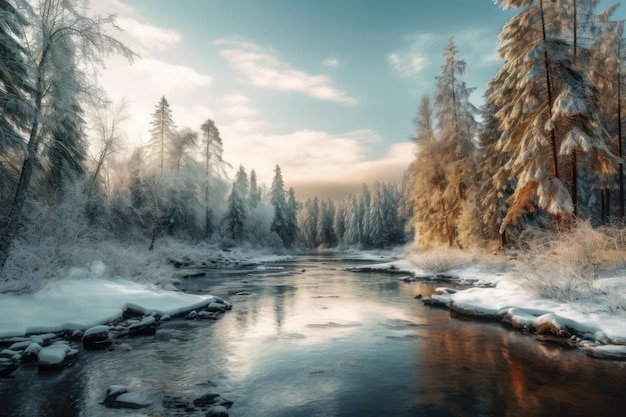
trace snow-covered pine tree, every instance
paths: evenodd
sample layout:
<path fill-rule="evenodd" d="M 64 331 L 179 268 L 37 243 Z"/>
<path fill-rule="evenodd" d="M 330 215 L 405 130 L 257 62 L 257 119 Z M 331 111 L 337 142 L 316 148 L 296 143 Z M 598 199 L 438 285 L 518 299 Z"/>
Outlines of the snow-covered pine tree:
<path fill-rule="evenodd" d="M 286 239 L 285 246 L 289 248 L 295 245 L 297 241 L 299 232 L 298 221 L 297 219 L 298 215 L 299 205 L 296 199 L 295 194 L 295 190 L 291 186 L 288 191 L 287 203 L 286 210 L 286 221 L 287 225 L 286 232 Z"/>
<path fill-rule="evenodd" d="M 274 208 L 274 214 L 270 229 L 271 232 L 276 232 L 283 242 L 284 246 L 288 248 L 291 244 L 289 236 L 288 223 L 287 202 L 285 197 L 284 182 L 281 170 L 279 165 L 276 165 L 274 172 L 275 173 L 270 190 L 270 203 Z"/>
<path fill-rule="evenodd" d="M 408 226 L 414 228 L 417 242 L 424 248 L 440 245 L 454 246 L 456 239 L 456 221 L 458 214 L 451 205 L 450 199 L 456 203 L 458 196 L 455 187 L 451 186 L 446 174 L 446 158 L 456 153 L 457 144 L 452 141 L 437 141 L 434 124 L 433 108 L 428 96 L 424 96 L 421 101 L 419 110 L 414 120 L 416 128 L 416 134 L 413 140 L 416 146 L 415 159 L 408 168 L 407 194 L 406 199 L 412 213 Z"/>
<path fill-rule="evenodd" d="M 610 150 L 621 159 L 617 167 L 617 175 L 609 181 L 601 182 L 597 175 L 590 174 L 584 165 L 581 174 L 582 183 L 580 201 L 582 213 L 581 217 L 588 218 L 597 223 L 608 215 L 608 206 L 601 210 L 605 199 L 597 194 L 598 187 L 603 189 L 603 194 L 608 194 L 613 187 L 617 189 L 617 200 L 614 213 L 623 219 L 624 215 L 623 145 L 622 119 L 621 113 L 624 76 L 622 67 L 624 59 L 623 21 L 616 21 L 612 19 L 617 5 L 609 7 L 595 15 L 587 39 L 585 51 L 585 70 L 598 92 L 598 116 L 602 124 L 606 129 L 610 138 L 607 142 Z"/>
<path fill-rule="evenodd" d="M 9 208 L 9 205 L 19 172 L 17 172 L 12 161 L 16 153 L 21 152 L 24 140 L 23 135 L 27 131 L 32 115 L 32 109 L 29 104 L 29 95 L 33 93 L 33 87 L 30 82 L 29 68 L 26 62 L 26 51 L 21 42 L 24 28 L 28 25 L 28 21 L 16 8 L 13 0 L 0 0 L 0 63 L 0 135 L 0 218 L 4 218 Z M 0 222 L 0 232 L 4 225 Z"/>
<path fill-rule="evenodd" d="M 228 209 L 224 220 L 227 236 L 235 241 L 240 242 L 243 240 L 244 225 L 247 217 L 246 198 L 249 191 L 249 185 L 247 175 L 243 166 L 240 166 L 235 178 L 230 195 L 228 199 Z"/>
<path fill-rule="evenodd" d="M 226 167 L 231 165 L 223 159 L 223 142 L 218 128 L 213 120 L 207 119 L 201 126 L 201 136 L 205 166 L 204 194 L 205 214 L 205 222 L 204 229 L 205 237 L 209 237 L 213 233 L 214 227 L 214 215 L 213 210 L 209 203 L 210 190 L 214 184 L 214 179 L 219 178 L 226 177 Z"/>
<path fill-rule="evenodd" d="M 335 211 L 333 223 L 333 229 L 334 233 L 337 238 L 339 245 L 344 244 L 345 235 L 346 229 L 346 208 L 347 202 L 345 198 L 342 201 L 335 205 Z"/>
<path fill-rule="evenodd" d="M 250 174 L 250 189 L 248 199 L 250 207 L 254 209 L 261 203 L 261 190 L 258 184 L 257 176 L 255 170 L 253 169 Z"/>
<path fill-rule="evenodd" d="M 319 217 L 319 199 L 315 197 L 312 199 L 308 199 L 304 204 L 303 208 L 300 212 L 299 219 L 300 230 L 303 243 L 308 248 L 315 248 L 319 246 L 319 243 L 317 239 L 317 224 Z"/>
<path fill-rule="evenodd" d="M 61 198 L 60 192 L 63 186 L 84 173 L 83 164 L 86 158 L 87 147 L 84 129 L 83 110 L 79 99 L 82 93 L 82 87 L 78 79 L 78 59 L 75 45 L 71 37 L 65 37 L 49 46 L 49 58 L 46 71 L 49 82 L 46 98 L 47 116 L 43 121 L 41 130 L 45 168 L 43 188 L 46 194 L 55 199 Z"/>
<path fill-rule="evenodd" d="M 501 141 L 500 151 L 509 154 L 511 158 L 499 175 L 509 175 L 517 180 L 515 192 L 509 200 L 510 207 L 501 227 L 502 231 L 510 223 L 514 224 L 523 213 L 534 210 L 535 206 L 542 208 L 558 218 L 572 213 L 574 209 L 567 176 L 565 171 L 572 154 L 577 149 L 586 154 L 592 171 L 605 176 L 615 171 L 616 159 L 609 151 L 604 140 L 606 136 L 596 112 L 597 98 L 588 79 L 572 65 L 572 53 L 571 34 L 563 31 L 563 19 L 567 17 L 566 10 L 554 1 L 544 5 L 544 0 L 495 0 L 504 8 L 523 8 L 520 12 L 507 22 L 500 35 L 500 54 L 505 64 L 496 76 L 498 88 L 492 91 L 492 100 L 499 110 L 496 116 L 507 139 Z"/>
<path fill-rule="evenodd" d="M 151 131 L 150 129 L 151 137 L 147 144 L 150 155 L 161 173 L 166 165 L 166 152 L 175 135 L 175 127 L 169 102 L 163 95 L 159 102 L 155 105 L 155 109 L 152 114 Z"/>
<path fill-rule="evenodd" d="M 318 246 L 321 245 L 327 248 L 336 246 L 337 242 L 337 238 L 334 232 L 333 227 L 334 218 L 333 217 L 335 212 L 334 203 L 330 200 L 321 200 L 319 207 L 316 231 Z"/>

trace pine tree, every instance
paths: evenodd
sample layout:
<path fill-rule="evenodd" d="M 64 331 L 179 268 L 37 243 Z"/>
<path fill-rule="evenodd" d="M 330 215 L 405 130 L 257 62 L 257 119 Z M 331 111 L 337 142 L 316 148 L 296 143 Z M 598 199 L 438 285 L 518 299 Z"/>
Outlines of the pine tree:
<path fill-rule="evenodd" d="M 163 95 L 161 99 L 155 107 L 155 110 L 152 114 L 152 127 L 150 131 L 151 137 L 147 145 L 150 151 L 150 155 L 156 163 L 158 168 L 162 172 L 165 166 L 166 158 L 166 154 L 168 147 L 173 140 L 175 133 L 175 127 L 172 116 L 172 112 L 166 98 Z"/>
<path fill-rule="evenodd" d="M 63 38 L 49 47 L 49 66 L 48 70 L 50 82 L 47 97 L 49 112 L 47 117 L 42 126 L 41 133 L 43 140 L 44 150 L 43 154 L 47 167 L 44 179 L 47 192 L 53 196 L 58 195 L 63 185 L 84 173 L 83 165 L 86 158 L 87 147 L 84 129 L 83 111 L 79 98 L 81 90 L 77 72 L 77 53 L 71 38 Z"/>
<path fill-rule="evenodd" d="M 284 241 L 286 247 L 289 248 L 295 245 L 297 241 L 299 232 L 298 221 L 297 219 L 299 206 L 295 196 L 295 191 L 291 186 L 288 191 L 288 194 L 286 210 L 286 241 Z"/>
<path fill-rule="evenodd" d="M 407 202 L 413 215 L 407 226 L 414 228 L 416 233 L 416 238 L 422 247 L 445 244 L 453 247 L 457 236 L 456 222 L 458 217 L 457 207 L 458 197 L 456 188 L 448 177 L 447 164 L 450 157 L 456 154 L 457 144 L 452 141 L 438 141 L 435 135 L 433 108 L 428 96 L 423 96 L 419 110 L 414 122 L 416 126 L 416 134 L 413 140 L 416 145 L 416 160 L 408 167 Z"/>
<path fill-rule="evenodd" d="M 228 210 L 225 217 L 225 223 L 227 235 L 234 240 L 240 242 L 244 239 L 244 225 L 247 217 L 246 202 L 246 198 L 249 186 L 246 172 L 244 167 L 240 166 L 235 178 L 230 195 L 228 199 Z"/>
<path fill-rule="evenodd" d="M 605 131 L 597 115 L 597 97 L 588 78 L 572 64 L 572 34 L 565 31 L 568 8 L 553 2 L 546 5 L 543 1 L 495 0 L 504 8 L 524 8 L 506 24 L 500 35 L 500 54 L 505 63 L 493 80 L 497 88 L 492 91 L 492 101 L 499 109 L 496 116 L 506 139 L 501 142 L 500 151 L 510 155 L 510 159 L 499 175 L 513 177 L 517 182 L 515 192 L 509 201 L 510 207 L 502 225 L 501 230 L 511 223 L 515 224 L 521 215 L 538 207 L 544 209 L 558 219 L 575 211 L 570 191 L 573 180 L 566 175 L 566 169 L 575 152 L 583 152 L 587 158 L 590 171 L 602 175 L 608 175 L 615 171 L 616 159 L 607 148 L 605 141 Z"/>
<path fill-rule="evenodd" d="M 10 162 L 23 146 L 23 134 L 27 131 L 32 115 L 32 110 L 29 104 L 29 97 L 33 92 L 33 87 L 30 82 L 29 68 L 26 62 L 26 56 L 27 52 L 21 44 L 24 29 L 28 24 L 27 20 L 15 7 L 13 1 L 0 0 L 0 63 L 0 126 L 0 201 L 0 213 L 4 213 L 5 206 L 10 200 L 10 194 L 14 192 L 14 188 L 18 174 Z M 0 222 L 0 231 L 4 229 Z"/>
<path fill-rule="evenodd" d="M 257 176 L 255 170 L 253 169 L 250 174 L 250 192 L 248 197 L 249 203 L 251 208 L 256 208 L 261 202 L 261 190 L 259 186 L 258 187 Z"/>
<path fill-rule="evenodd" d="M 209 204 L 209 199 L 210 189 L 213 184 L 214 178 L 220 178 L 226 175 L 225 167 L 230 165 L 223 158 L 223 142 L 219 130 L 212 119 L 207 119 L 201 126 L 203 151 L 206 177 L 204 183 L 205 224 L 204 229 L 205 237 L 209 237 L 213 232 L 213 211 Z"/>
<path fill-rule="evenodd" d="M 274 173 L 275 172 L 270 192 L 270 202 L 274 207 L 274 214 L 270 229 L 271 232 L 276 232 L 283 242 L 284 246 L 288 248 L 291 244 L 289 235 L 287 215 L 287 204 L 285 196 L 284 183 L 280 167 L 276 165 Z"/>

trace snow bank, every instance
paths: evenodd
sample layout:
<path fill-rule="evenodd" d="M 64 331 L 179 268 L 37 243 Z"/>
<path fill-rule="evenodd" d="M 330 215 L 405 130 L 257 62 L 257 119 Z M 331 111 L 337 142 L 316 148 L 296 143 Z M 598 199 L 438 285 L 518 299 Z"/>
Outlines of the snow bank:
<path fill-rule="evenodd" d="M 32 333 L 53 332 L 65 330 L 85 329 L 115 320 L 121 316 L 123 311 L 129 308 L 148 314 L 153 312 L 160 315 L 175 315 L 216 302 L 219 298 L 209 295 L 194 295 L 160 289 L 153 285 L 145 285 L 121 279 L 75 278 L 49 283 L 36 293 L 28 295 L 16 295 L 0 294 L 0 337 L 19 336 Z"/>

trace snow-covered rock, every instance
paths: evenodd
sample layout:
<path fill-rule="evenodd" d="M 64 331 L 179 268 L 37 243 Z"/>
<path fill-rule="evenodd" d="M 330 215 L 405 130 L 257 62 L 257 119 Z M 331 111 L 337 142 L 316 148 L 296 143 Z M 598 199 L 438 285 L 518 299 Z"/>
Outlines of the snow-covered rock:
<path fill-rule="evenodd" d="M 213 408 L 207 413 L 207 417 L 229 417 L 229 414 L 227 409 L 223 406 L 217 406 Z"/>
<path fill-rule="evenodd" d="M 130 325 L 127 329 L 127 334 L 130 336 L 148 335 L 152 335 L 156 334 L 156 328 L 158 324 L 154 316 L 148 316 L 135 323 Z"/>
<path fill-rule="evenodd" d="M 109 347 L 112 343 L 112 338 L 110 333 L 109 326 L 103 325 L 98 325 L 88 328 L 84 333 L 82 339 L 83 346 L 85 349 L 92 350 L 103 349 Z"/>
<path fill-rule="evenodd" d="M 39 351 L 38 358 L 40 371 L 45 370 L 60 369 L 73 363 L 78 353 L 77 349 L 72 349 L 69 345 L 62 343 L 57 343 L 43 348 Z"/>
<path fill-rule="evenodd" d="M 111 408 L 139 409 L 149 407 L 151 404 L 150 396 L 146 391 L 140 390 L 132 390 L 126 386 L 120 385 L 111 385 L 107 390 L 103 403 L 106 407 Z"/>
<path fill-rule="evenodd" d="M 0 358 L 0 377 L 7 377 L 14 371 L 19 367 L 19 361 L 14 358 Z"/>

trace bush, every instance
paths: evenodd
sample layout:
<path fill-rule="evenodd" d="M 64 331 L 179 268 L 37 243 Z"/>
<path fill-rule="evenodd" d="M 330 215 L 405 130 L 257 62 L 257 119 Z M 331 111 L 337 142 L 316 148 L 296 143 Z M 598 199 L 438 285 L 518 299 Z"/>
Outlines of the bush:
<path fill-rule="evenodd" d="M 517 270 L 522 281 L 522 286 L 535 295 L 541 297 L 553 298 L 564 301 L 573 301 L 582 297 L 594 295 L 595 281 L 600 270 L 623 267 L 625 263 L 624 255 L 626 248 L 624 240 L 620 238 L 624 233 L 617 228 L 602 228 L 594 229 L 588 221 L 579 221 L 567 230 L 559 233 L 543 231 L 528 231 L 527 238 L 528 248 L 518 260 Z"/>
<path fill-rule="evenodd" d="M 464 265 L 472 258 L 469 254 L 458 249 L 439 249 L 419 253 L 409 256 L 409 259 L 413 264 L 426 271 L 435 274 L 444 273 Z"/>

